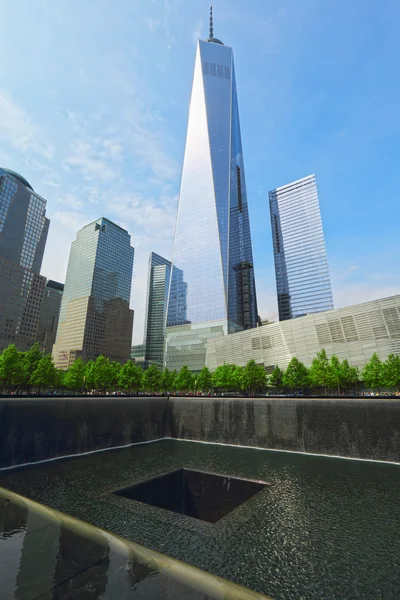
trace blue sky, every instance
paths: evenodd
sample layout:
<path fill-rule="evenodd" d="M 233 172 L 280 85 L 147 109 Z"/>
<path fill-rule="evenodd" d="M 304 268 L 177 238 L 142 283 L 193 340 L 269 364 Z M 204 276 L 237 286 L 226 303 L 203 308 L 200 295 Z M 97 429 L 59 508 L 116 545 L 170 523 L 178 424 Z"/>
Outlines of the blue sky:
<path fill-rule="evenodd" d="M 170 259 L 197 38 L 207 36 L 208 3 L 198 0 L 17 0 L 1 3 L 2 33 L 0 37 L 0 165 L 19 171 L 48 202 L 47 209 L 51 225 L 42 271 L 48 278 L 64 281 L 70 246 L 79 227 L 103 215 L 128 228 L 136 251 L 132 295 L 135 316 L 134 343 L 142 342 L 148 254 L 152 249 Z M 276 319 L 275 284 L 267 191 L 311 173 L 316 173 L 335 303 L 338 307 L 400 292 L 399 250 L 400 182 L 400 89 L 399 68 L 400 44 L 400 4 L 399 0 L 218 0 L 214 1 L 215 35 L 234 48 L 260 316 Z"/>

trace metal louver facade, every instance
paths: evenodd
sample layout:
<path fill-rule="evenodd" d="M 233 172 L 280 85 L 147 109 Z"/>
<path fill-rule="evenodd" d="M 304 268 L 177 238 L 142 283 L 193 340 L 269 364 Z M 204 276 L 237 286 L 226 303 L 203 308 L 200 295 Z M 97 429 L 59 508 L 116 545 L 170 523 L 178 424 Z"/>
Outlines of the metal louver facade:
<path fill-rule="evenodd" d="M 249 331 L 240 332 L 222 339 L 209 339 L 207 346 L 207 366 L 212 370 L 225 363 L 230 364 L 244 365 L 251 359 L 265 366 L 268 373 L 277 365 L 285 369 L 294 355 L 308 367 L 317 353 L 324 348 L 329 356 L 336 354 L 341 360 L 346 359 L 354 366 L 363 367 L 369 360 L 375 351 L 384 361 L 390 353 L 400 354 L 400 295 L 390 297 L 343 308 L 309 315 L 295 319 L 265 325 Z"/>

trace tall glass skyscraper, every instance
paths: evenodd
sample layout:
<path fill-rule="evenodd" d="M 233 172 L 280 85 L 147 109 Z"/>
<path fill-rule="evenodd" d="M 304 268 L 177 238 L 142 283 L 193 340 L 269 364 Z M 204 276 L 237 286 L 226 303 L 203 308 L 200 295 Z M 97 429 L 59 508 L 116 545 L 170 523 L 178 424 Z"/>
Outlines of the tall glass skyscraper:
<path fill-rule="evenodd" d="M 174 301 L 170 305 L 169 321 L 177 321 L 184 322 L 186 318 L 186 297 L 187 287 L 183 279 L 183 273 L 175 267 L 173 269 L 170 261 L 151 251 L 149 259 L 147 299 L 144 335 L 145 360 L 162 367 L 164 363 L 165 330 L 167 322 L 168 300 L 171 278 L 171 272 L 173 272 L 171 291 L 171 297 Z"/>
<path fill-rule="evenodd" d="M 68 266 L 56 340 L 53 350 L 53 357 L 58 368 L 67 368 L 76 358 L 81 357 L 85 360 L 95 359 L 98 355 L 103 355 L 119 362 L 124 362 L 130 358 L 133 321 L 133 311 L 129 309 L 134 253 L 134 249 L 130 246 L 131 238 L 127 231 L 105 218 L 102 218 L 84 227 L 78 232 L 76 240 L 72 243 Z"/>
<path fill-rule="evenodd" d="M 166 324 L 168 296 L 171 270 L 171 262 L 152 251 L 149 258 L 148 276 L 147 299 L 144 334 L 145 354 L 145 359 L 162 367 L 164 360 L 164 336 Z"/>
<path fill-rule="evenodd" d="M 45 287 L 40 313 L 37 340 L 40 343 L 42 351 L 46 354 L 51 353 L 55 342 L 64 287 L 64 284 L 52 280 L 48 280 Z"/>
<path fill-rule="evenodd" d="M 205 347 L 208 338 L 256 326 L 257 310 L 252 252 L 235 74 L 232 49 L 213 36 L 212 14 L 210 17 L 210 35 L 206 41 L 198 41 L 180 193 L 173 256 L 173 264 L 179 271 L 186 288 L 186 308 L 184 312 L 174 310 L 180 297 L 170 292 L 166 338 L 166 366 L 179 369 L 185 363 L 194 371 L 200 370 L 205 363 Z M 174 275 L 171 280 L 171 292 L 174 288 Z"/>
<path fill-rule="evenodd" d="M 275 266 L 279 320 L 285 320 L 302 316 L 307 314 L 333 309 L 333 300 L 316 183 L 315 175 L 311 175 L 269 192 L 269 199 Z"/>
<path fill-rule="evenodd" d="M 27 350 L 36 340 L 40 311 L 46 278 L 40 275 L 40 271 L 50 222 L 46 217 L 46 200 L 37 194 L 26 179 L 14 171 L 0 168 L 0 350 L 13 343 L 21 350 Z"/>

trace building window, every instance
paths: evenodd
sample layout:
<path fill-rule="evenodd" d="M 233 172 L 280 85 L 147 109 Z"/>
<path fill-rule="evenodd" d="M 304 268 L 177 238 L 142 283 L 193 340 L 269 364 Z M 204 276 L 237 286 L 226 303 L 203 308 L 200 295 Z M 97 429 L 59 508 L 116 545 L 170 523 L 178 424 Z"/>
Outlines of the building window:
<path fill-rule="evenodd" d="M 241 178 L 240 167 L 236 165 L 237 179 L 238 199 L 238 209 L 242 214 L 242 197 Z"/>

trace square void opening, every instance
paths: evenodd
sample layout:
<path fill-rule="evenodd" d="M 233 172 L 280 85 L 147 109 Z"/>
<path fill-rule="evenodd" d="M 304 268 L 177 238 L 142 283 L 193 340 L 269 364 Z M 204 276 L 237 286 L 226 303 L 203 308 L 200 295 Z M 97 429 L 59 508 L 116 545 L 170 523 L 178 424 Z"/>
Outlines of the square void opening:
<path fill-rule="evenodd" d="M 260 482 L 186 469 L 180 469 L 175 471 L 153 478 L 115 492 L 116 494 L 130 499 L 209 522 L 214 523 L 218 521 L 263 489 L 268 483 Z"/>

